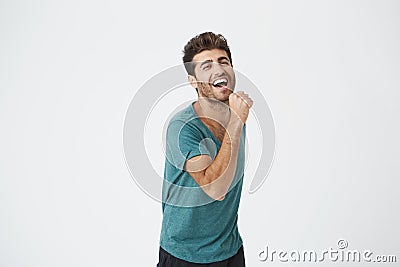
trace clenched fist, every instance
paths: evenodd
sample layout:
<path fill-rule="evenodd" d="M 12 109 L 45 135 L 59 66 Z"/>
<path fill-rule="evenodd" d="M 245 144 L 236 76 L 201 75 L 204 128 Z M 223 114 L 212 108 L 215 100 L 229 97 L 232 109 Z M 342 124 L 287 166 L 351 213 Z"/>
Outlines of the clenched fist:
<path fill-rule="evenodd" d="M 253 105 L 253 101 L 245 92 L 241 91 L 235 93 L 231 93 L 229 97 L 229 104 L 231 111 L 231 117 L 234 118 L 239 118 L 243 124 L 245 123 L 247 119 L 249 114 L 249 110 L 252 106 Z"/>

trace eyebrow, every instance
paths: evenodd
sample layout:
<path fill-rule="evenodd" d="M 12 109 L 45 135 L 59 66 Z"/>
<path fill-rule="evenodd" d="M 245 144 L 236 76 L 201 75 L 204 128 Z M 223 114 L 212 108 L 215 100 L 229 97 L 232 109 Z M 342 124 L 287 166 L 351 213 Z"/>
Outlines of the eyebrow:
<path fill-rule="evenodd" d="M 204 61 L 200 64 L 200 68 L 204 65 L 208 63 L 212 63 L 212 60 L 210 59 L 205 61 Z"/>
<path fill-rule="evenodd" d="M 223 60 L 227 60 L 229 63 L 230 61 L 226 56 L 222 56 L 218 58 L 218 62 L 221 62 Z M 210 59 L 209 59 L 204 61 L 200 64 L 200 68 L 205 64 L 214 62 Z"/>
<path fill-rule="evenodd" d="M 223 60 L 227 60 L 229 63 L 230 61 L 227 57 L 223 56 L 222 56 L 218 58 L 218 62 L 221 62 Z"/>

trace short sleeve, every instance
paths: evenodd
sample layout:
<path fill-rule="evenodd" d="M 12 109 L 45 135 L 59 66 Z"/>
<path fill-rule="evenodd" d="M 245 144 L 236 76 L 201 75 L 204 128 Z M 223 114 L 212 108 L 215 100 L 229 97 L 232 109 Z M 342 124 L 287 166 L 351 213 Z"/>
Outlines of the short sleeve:
<path fill-rule="evenodd" d="M 189 159 L 196 156 L 205 154 L 210 156 L 215 157 L 212 152 L 213 148 L 211 142 L 208 140 L 211 138 L 205 138 L 202 132 L 194 125 L 193 121 L 183 122 L 185 121 L 176 120 L 169 123 L 166 135 L 166 152 L 167 160 L 174 166 L 179 170 L 183 170 L 185 162 Z"/>

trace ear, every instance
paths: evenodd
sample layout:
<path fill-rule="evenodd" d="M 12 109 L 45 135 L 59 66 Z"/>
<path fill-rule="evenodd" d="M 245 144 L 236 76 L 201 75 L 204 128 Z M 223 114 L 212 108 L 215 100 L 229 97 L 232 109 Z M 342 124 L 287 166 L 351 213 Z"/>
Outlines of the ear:
<path fill-rule="evenodd" d="M 197 88 L 197 82 L 196 78 L 192 75 L 188 75 L 188 80 L 191 86 L 195 88 L 196 90 Z"/>

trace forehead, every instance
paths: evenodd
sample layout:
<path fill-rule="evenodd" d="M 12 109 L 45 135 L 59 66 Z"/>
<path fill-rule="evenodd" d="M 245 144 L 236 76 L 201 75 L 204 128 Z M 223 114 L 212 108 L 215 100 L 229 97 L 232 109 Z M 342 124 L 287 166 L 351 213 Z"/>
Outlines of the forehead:
<path fill-rule="evenodd" d="M 195 55 L 192 60 L 193 62 L 198 61 L 202 62 L 200 61 L 211 60 L 217 62 L 219 57 L 225 57 L 229 59 L 229 58 L 225 50 L 217 49 L 213 49 L 211 50 L 205 50 Z"/>

